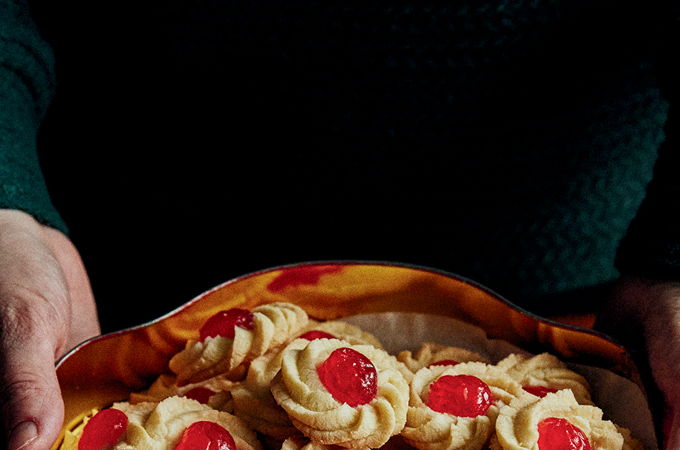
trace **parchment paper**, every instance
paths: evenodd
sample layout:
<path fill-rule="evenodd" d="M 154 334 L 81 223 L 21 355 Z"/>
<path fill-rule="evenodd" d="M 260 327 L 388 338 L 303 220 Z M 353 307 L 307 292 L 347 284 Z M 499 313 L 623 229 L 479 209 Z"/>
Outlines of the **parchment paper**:
<path fill-rule="evenodd" d="M 529 353 L 505 341 L 488 338 L 482 329 L 458 320 L 442 316 L 412 313 L 381 313 L 351 316 L 342 319 L 372 333 L 381 341 L 388 352 L 396 355 L 399 351 L 406 350 L 416 351 L 422 342 L 427 342 L 462 347 L 481 354 L 495 363 L 510 353 Z M 611 372 L 600 368 L 575 364 L 567 364 L 571 369 L 584 376 L 591 385 L 593 402 L 604 411 L 605 418 L 631 430 L 632 434 L 645 445 L 646 449 L 658 449 L 651 413 L 645 396 L 635 383 Z"/>

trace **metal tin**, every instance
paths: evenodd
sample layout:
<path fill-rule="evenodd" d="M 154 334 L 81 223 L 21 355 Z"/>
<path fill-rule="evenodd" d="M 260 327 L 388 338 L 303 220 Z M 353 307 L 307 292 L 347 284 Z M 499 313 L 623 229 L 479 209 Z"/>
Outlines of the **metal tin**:
<path fill-rule="evenodd" d="M 234 307 L 249 308 L 275 301 L 286 301 L 302 306 L 312 318 L 327 320 L 356 314 L 393 311 L 431 313 L 458 319 L 483 328 L 490 338 L 502 339 L 533 352 L 548 351 L 567 361 L 589 364 L 610 370 L 635 382 L 645 391 L 634 363 L 626 349 L 604 335 L 594 331 L 541 318 L 519 308 L 492 291 L 468 279 L 435 269 L 389 263 L 355 262 L 315 262 L 278 267 L 246 275 L 224 283 L 200 295 L 176 310 L 152 322 L 133 328 L 94 338 L 80 345 L 64 356 L 57 364 L 57 373 L 65 404 L 65 427 L 53 448 L 59 448 L 64 431 L 78 424 L 94 408 L 101 408 L 115 401 L 126 399 L 130 392 L 143 389 L 160 374 L 166 372 L 169 359 L 182 348 L 187 339 L 197 337 L 199 328 L 206 319 L 218 311 Z"/>

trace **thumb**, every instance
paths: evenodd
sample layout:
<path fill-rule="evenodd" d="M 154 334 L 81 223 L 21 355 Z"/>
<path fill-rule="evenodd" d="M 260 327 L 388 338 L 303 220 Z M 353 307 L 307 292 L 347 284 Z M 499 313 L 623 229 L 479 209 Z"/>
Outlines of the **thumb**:
<path fill-rule="evenodd" d="M 69 333 L 71 312 L 70 299 L 63 273 L 58 262 L 40 237 L 39 225 L 29 216 L 6 211 L 0 214 L 0 413 L 2 417 L 0 427 L 4 427 L 5 435 L 0 437 L 10 450 L 44 450 L 49 448 L 59 432 L 63 418 L 63 405 L 54 365 L 55 359 L 64 348 Z"/>
<path fill-rule="evenodd" d="M 45 334 L 33 328 L 40 325 L 34 322 L 27 324 L 25 319 L 19 317 L 9 322 L 5 314 L 3 328 L 12 321 L 17 327 L 13 330 L 3 329 L 2 357 L 0 357 L 0 402 L 4 424 L 7 435 L 8 450 L 43 450 L 49 448 L 60 430 L 63 419 L 63 404 L 54 367 L 54 345 L 41 337 Z"/>

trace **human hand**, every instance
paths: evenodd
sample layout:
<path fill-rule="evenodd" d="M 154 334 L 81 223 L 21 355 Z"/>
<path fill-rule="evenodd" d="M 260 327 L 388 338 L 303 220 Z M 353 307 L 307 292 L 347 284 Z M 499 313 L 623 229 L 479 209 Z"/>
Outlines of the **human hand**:
<path fill-rule="evenodd" d="M 48 450 L 62 427 L 63 405 L 55 370 L 55 360 L 76 344 L 100 333 L 95 305 L 88 278 L 78 253 L 68 238 L 58 231 L 40 224 L 27 214 L 12 210 L 0 210 L 0 412 L 7 437 L 3 439 L 9 450 Z"/>
<path fill-rule="evenodd" d="M 615 286 L 612 297 L 598 319 L 596 327 L 618 339 L 630 348 L 646 356 L 651 375 L 663 398 L 664 407 L 662 428 L 664 448 L 680 450 L 680 283 L 655 281 L 639 278 L 626 278 L 619 281 Z"/>

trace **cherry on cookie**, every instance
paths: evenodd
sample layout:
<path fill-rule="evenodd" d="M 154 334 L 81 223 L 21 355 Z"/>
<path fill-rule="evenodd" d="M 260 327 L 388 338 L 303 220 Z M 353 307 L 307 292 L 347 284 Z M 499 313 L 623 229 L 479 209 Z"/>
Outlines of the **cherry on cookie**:
<path fill-rule="evenodd" d="M 216 423 L 208 421 L 200 421 L 192 424 L 185 429 L 179 442 L 174 450 L 237 450 L 235 442 L 231 434 L 223 427 Z"/>
<path fill-rule="evenodd" d="M 187 398 L 195 400 L 202 404 L 208 404 L 209 398 L 216 394 L 215 392 L 207 388 L 199 386 L 192 389 L 186 392 L 183 396 Z"/>
<path fill-rule="evenodd" d="M 448 413 L 460 417 L 475 417 L 486 414 L 493 401 L 493 397 L 489 386 L 477 377 L 470 375 L 446 375 L 439 378 L 430 385 L 428 395 L 427 404 L 432 410 L 443 413 Z"/>
<path fill-rule="evenodd" d="M 100 411 L 91 418 L 84 427 L 82 435 L 78 443 L 78 450 L 99 450 L 103 448 L 117 443 L 121 436 L 126 430 L 128 423 L 128 418 L 126 414 L 117 409 L 109 408 Z"/>
<path fill-rule="evenodd" d="M 323 385 L 336 400 L 354 407 L 369 403 L 374 399 L 377 393 L 377 372 L 372 362 L 364 355 L 350 348 L 342 347 L 333 351 L 326 360 L 317 367 L 317 372 Z"/>
<path fill-rule="evenodd" d="M 221 311 L 210 317 L 203 325 L 200 330 L 200 340 L 203 341 L 210 337 L 215 337 L 219 336 L 233 339 L 235 335 L 235 327 L 239 327 L 244 329 L 251 330 L 254 328 L 253 315 L 250 311 L 239 308 L 232 308 L 232 309 Z"/>
<path fill-rule="evenodd" d="M 582 431 L 564 418 L 550 417 L 541 421 L 538 425 L 538 434 L 539 432 L 538 445 L 538 449 L 563 450 L 592 450 L 588 439 Z"/>
<path fill-rule="evenodd" d="M 326 338 L 327 339 L 336 339 L 336 337 L 329 333 L 319 330 L 311 330 L 299 336 L 299 338 L 305 339 L 311 341 L 313 340 Z"/>

